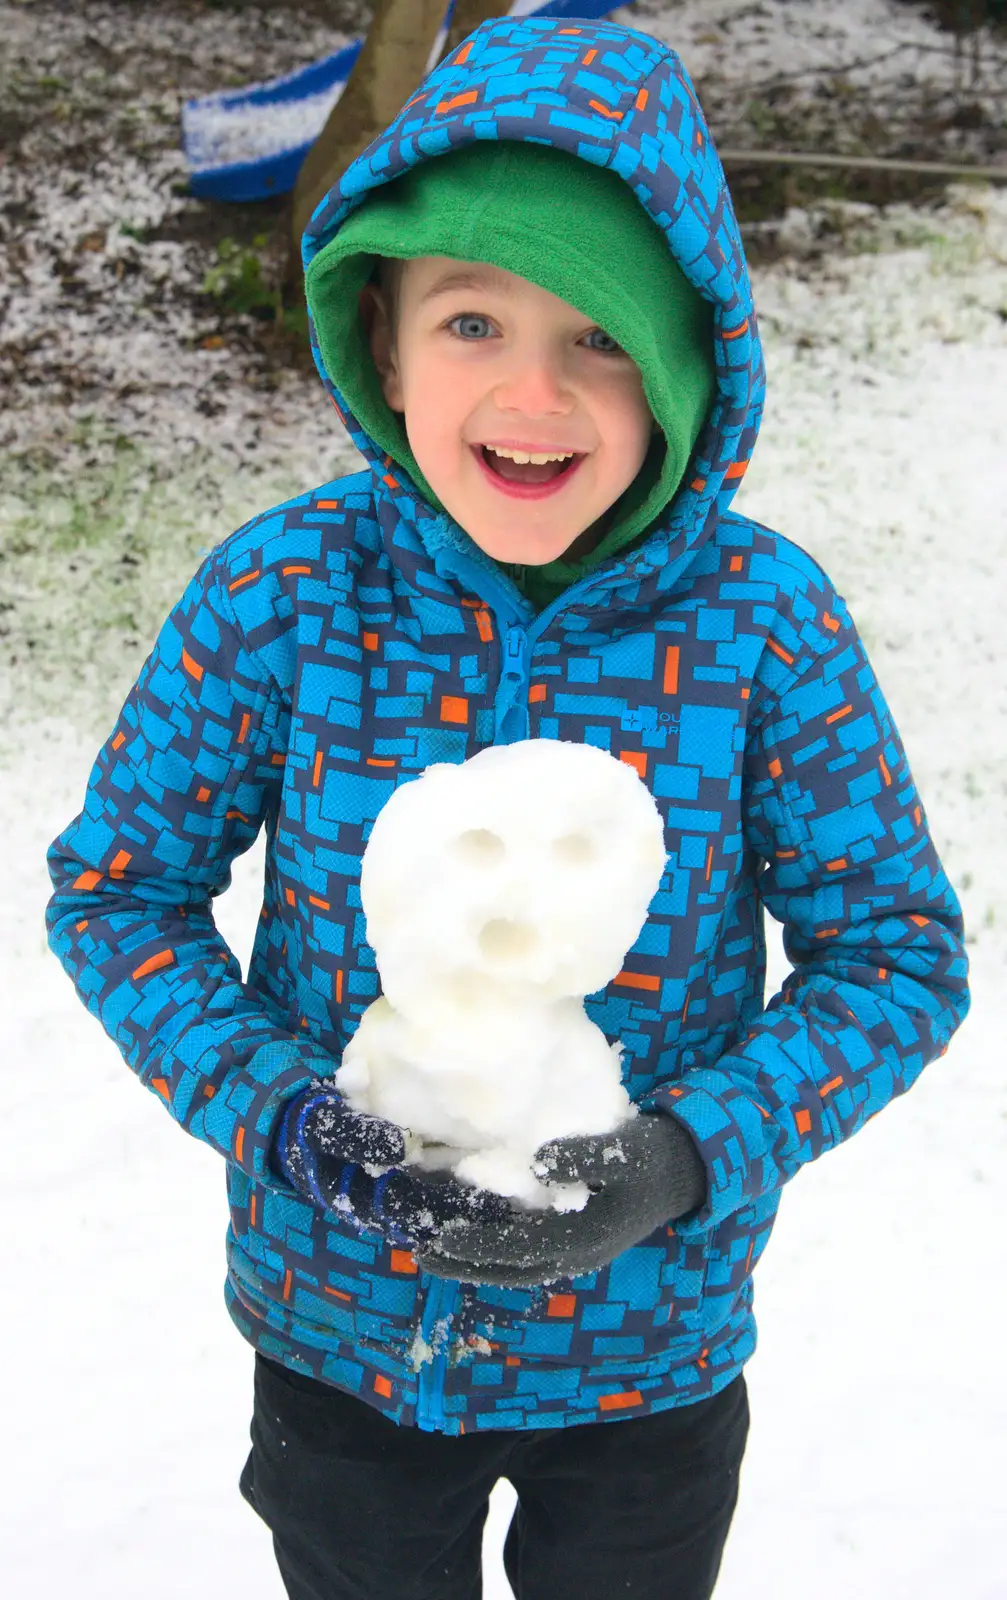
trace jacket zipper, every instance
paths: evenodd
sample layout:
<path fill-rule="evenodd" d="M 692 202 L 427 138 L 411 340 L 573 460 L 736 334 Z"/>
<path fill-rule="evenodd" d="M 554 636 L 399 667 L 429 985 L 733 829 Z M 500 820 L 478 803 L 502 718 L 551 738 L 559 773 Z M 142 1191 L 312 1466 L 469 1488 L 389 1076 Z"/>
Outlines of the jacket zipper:
<path fill-rule="evenodd" d="M 507 628 L 505 643 L 504 676 L 520 681 L 526 676 L 529 643 L 528 634 L 520 626 L 512 625 Z"/>
<path fill-rule="evenodd" d="M 509 691 L 509 698 L 497 730 L 496 743 L 509 743 L 530 738 L 530 717 L 528 696 L 530 691 L 529 658 L 532 644 L 543 633 L 562 606 L 579 587 L 587 588 L 593 579 L 593 574 L 573 586 L 535 618 L 530 626 L 510 621 L 505 622 L 497 613 L 497 627 L 504 626 L 500 685 L 498 693 Z"/>
<path fill-rule="evenodd" d="M 530 731 L 528 700 L 529 687 L 528 674 L 529 638 L 524 628 L 517 625 L 508 625 L 504 637 L 504 642 L 501 680 L 498 692 L 498 704 L 503 696 L 503 712 L 499 719 L 494 743 L 506 744 L 527 739 Z"/>
<path fill-rule="evenodd" d="M 418 1394 L 416 1410 L 416 1423 L 422 1431 L 441 1431 L 446 1418 L 444 1407 L 444 1389 L 448 1360 L 447 1326 L 456 1308 L 459 1287 L 452 1282 L 431 1277 L 421 1321 L 420 1335 L 433 1352 L 431 1359 L 422 1361 L 418 1369 Z"/>

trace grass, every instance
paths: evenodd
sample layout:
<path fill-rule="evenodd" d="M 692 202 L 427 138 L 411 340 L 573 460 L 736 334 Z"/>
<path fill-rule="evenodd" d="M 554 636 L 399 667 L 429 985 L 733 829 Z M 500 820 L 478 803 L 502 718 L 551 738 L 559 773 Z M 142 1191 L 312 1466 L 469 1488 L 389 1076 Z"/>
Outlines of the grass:
<path fill-rule="evenodd" d="M 0 671 L 9 703 L 1 709 L 10 734 L 19 716 L 56 717 L 100 730 L 113 718 L 153 643 L 159 627 L 206 553 L 249 517 L 305 487 L 280 468 L 255 476 L 202 454 L 160 473 L 139 449 L 114 439 L 111 459 L 78 473 L 27 458 L 7 462 L 0 474 L 0 586 L 6 597 L 0 616 Z M 92 424 L 83 429 L 91 444 L 100 442 L 100 430 Z"/>
<path fill-rule="evenodd" d="M 237 315 L 251 314 L 267 319 L 276 319 L 282 312 L 281 290 L 271 282 L 267 256 L 271 242 L 269 233 L 256 234 L 250 246 L 240 244 L 231 237 L 224 237 L 216 247 L 216 260 L 206 273 L 201 291 L 215 300 L 225 309 Z"/>

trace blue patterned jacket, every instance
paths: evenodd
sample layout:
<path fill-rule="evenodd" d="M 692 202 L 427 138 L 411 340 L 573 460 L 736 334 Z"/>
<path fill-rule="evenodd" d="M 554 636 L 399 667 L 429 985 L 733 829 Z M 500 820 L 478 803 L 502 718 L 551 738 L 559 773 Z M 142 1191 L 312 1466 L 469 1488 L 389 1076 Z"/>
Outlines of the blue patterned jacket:
<path fill-rule="evenodd" d="M 725 181 L 686 72 L 671 50 L 617 25 L 507 19 L 486 24 L 438 70 L 317 210 L 305 246 L 310 257 L 368 191 L 417 163 L 476 138 L 541 139 L 619 172 L 661 228 L 684 271 L 715 307 L 716 400 L 683 486 L 662 520 L 636 549 L 603 563 L 537 616 L 511 580 L 345 417 L 366 467 L 260 515 L 212 551 L 168 619 L 95 765 L 80 814 L 50 847 L 49 942 L 87 1005 L 177 1121 L 225 1157 L 230 1207 L 227 1299 L 236 1326 L 262 1352 L 350 1391 L 397 1422 L 446 1433 L 561 1426 L 629 1417 L 696 1400 L 727 1385 L 755 1348 L 751 1272 L 769 1238 L 783 1186 L 801 1167 L 855 1132 L 942 1053 L 968 1007 L 960 906 L 939 862 L 898 735 L 846 607 L 819 566 L 791 542 L 728 509 L 756 439 L 764 373 L 746 265 Z M 487 745 L 530 736 L 593 742 L 633 766 L 652 791 L 666 824 L 667 871 L 622 973 L 586 1003 L 593 1021 L 625 1045 L 624 1074 L 633 1099 L 684 1121 L 708 1166 L 708 1203 L 685 1223 L 661 1228 L 599 1272 L 532 1290 L 478 1289 L 420 1274 L 410 1252 L 305 1203 L 269 1166 L 269 1148 L 286 1102 L 319 1073 L 329 1073 L 380 985 L 360 906 L 359 866 L 371 823 L 392 791 L 435 761 L 459 762 Z M 210 904 L 263 826 L 268 837 L 264 897 L 247 983 L 215 927 Z M 792 973 L 766 1005 L 762 904 L 783 924 Z"/>

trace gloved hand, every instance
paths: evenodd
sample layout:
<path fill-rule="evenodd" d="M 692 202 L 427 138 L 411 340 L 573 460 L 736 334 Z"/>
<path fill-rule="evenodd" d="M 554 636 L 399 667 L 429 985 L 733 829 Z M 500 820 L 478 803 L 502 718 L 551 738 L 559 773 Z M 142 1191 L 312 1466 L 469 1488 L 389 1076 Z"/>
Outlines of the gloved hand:
<path fill-rule="evenodd" d="M 550 1141 L 538 1150 L 532 1167 L 546 1183 L 586 1182 L 592 1192 L 583 1210 L 570 1212 L 511 1210 L 505 1222 L 450 1221 L 432 1245 L 416 1255 L 421 1268 L 435 1276 L 508 1287 L 525 1287 L 596 1271 L 663 1224 L 694 1209 L 704 1200 L 707 1184 L 704 1162 L 686 1127 L 668 1114 L 642 1113 L 607 1135 L 577 1136 Z"/>
<path fill-rule="evenodd" d="M 362 1227 L 378 1231 L 397 1243 L 412 1246 L 434 1240 L 448 1220 L 499 1224 L 510 1212 L 504 1197 L 462 1183 L 449 1173 L 416 1174 L 397 1168 L 406 1150 L 404 1131 L 386 1119 L 356 1111 L 334 1090 L 319 1082 L 289 1102 L 273 1145 L 273 1164 L 303 1196 L 324 1209 L 349 1215 Z"/>

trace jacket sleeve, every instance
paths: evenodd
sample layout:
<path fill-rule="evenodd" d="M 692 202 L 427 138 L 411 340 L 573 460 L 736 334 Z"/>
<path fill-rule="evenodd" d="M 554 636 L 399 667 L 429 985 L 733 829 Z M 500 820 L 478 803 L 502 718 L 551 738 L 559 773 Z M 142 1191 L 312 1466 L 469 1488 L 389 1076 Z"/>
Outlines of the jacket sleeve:
<path fill-rule="evenodd" d="M 969 1006 L 961 908 L 938 857 L 898 734 L 854 625 L 840 602 L 833 607 L 831 644 L 796 676 L 770 655 L 769 676 L 780 679 L 749 728 L 743 794 L 745 844 L 755 854 L 762 900 L 784 929 L 784 947 L 793 970 L 742 1040 L 708 1068 L 697 1068 L 659 1091 L 653 1103 L 687 1124 L 707 1164 L 708 1191 L 705 1206 L 675 1227 L 686 1234 L 714 1226 L 736 1209 L 781 1186 L 803 1165 L 850 1136 L 895 1097 L 908 1090 L 926 1064 L 944 1051 Z"/>
<path fill-rule="evenodd" d="M 280 689 L 239 628 L 229 591 L 241 582 L 228 573 L 218 551 L 208 558 L 165 623 L 90 777 L 81 812 L 49 847 L 48 862 L 53 891 L 46 913 L 49 944 L 86 1003 L 144 1084 L 161 1097 L 178 1122 L 257 1177 L 273 1176 L 266 1158 L 286 1101 L 317 1077 L 333 1071 L 333 1060 L 316 1045 L 293 1034 L 265 997 L 243 982 L 238 962 L 216 929 L 210 900 L 229 886 L 231 862 L 252 844 L 269 812 L 275 813 L 289 726 Z"/>

